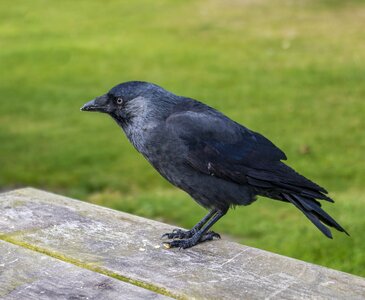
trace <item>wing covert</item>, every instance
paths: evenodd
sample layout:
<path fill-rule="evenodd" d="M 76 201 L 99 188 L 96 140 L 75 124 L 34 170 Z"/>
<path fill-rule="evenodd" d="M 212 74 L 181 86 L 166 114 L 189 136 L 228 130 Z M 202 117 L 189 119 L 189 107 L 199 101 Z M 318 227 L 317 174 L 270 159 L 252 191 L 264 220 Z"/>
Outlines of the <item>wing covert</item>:
<path fill-rule="evenodd" d="M 262 168 L 268 163 L 277 162 L 286 158 L 285 154 L 265 137 L 248 129 L 233 121 L 216 111 L 209 108 L 204 111 L 182 111 L 172 114 L 166 121 L 167 128 L 173 132 L 184 142 L 188 149 L 186 156 L 186 162 L 194 168 L 203 173 L 212 175 L 236 182 L 246 182 L 246 175 L 249 168 Z"/>

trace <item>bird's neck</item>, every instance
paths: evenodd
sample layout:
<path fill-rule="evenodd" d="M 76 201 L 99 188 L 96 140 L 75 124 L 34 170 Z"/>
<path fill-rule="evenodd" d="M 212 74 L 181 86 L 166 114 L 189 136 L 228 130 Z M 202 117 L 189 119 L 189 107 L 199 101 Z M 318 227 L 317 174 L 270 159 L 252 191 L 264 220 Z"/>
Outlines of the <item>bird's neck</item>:
<path fill-rule="evenodd" d="M 147 102 L 146 99 L 139 99 L 137 98 L 133 100 L 133 106 L 128 107 L 129 114 L 129 118 L 127 122 L 123 122 L 119 124 L 123 129 L 127 137 L 137 150 L 143 154 L 145 154 L 148 141 L 153 133 L 153 130 L 162 125 L 174 110 L 174 108 L 179 101 L 178 96 L 172 97 L 161 97 L 158 99 L 149 99 Z"/>
<path fill-rule="evenodd" d="M 147 142 L 152 131 L 161 124 L 161 123 L 162 122 L 145 119 L 146 120 L 137 120 L 132 124 L 127 124 L 123 126 L 123 130 L 125 133 L 130 142 L 131 142 L 138 152 L 145 154 L 147 149 Z"/>

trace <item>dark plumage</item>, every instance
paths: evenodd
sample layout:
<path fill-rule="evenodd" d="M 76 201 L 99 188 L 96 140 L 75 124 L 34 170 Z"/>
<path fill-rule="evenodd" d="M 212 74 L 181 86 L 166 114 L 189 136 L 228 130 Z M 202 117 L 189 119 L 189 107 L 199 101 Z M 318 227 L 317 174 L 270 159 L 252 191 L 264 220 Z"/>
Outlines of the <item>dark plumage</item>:
<path fill-rule="evenodd" d="M 265 137 L 235 122 L 216 110 L 196 100 L 175 95 L 154 84 L 134 81 L 121 84 L 111 89 L 108 93 L 85 104 L 81 110 L 88 111 L 97 111 L 107 113 L 122 127 L 128 138 L 139 152 L 149 161 L 160 174 L 173 184 L 185 191 L 195 200 L 211 212 L 189 231 L 176 230 L 163 236 L 174 240 L 165 244 L 166 246 L 188 248 L 202 241 L 211 240 L 219 235 L 208 230 L 220 218 L 224 215 L 231 206 L 251 204 L 260 195 L 273 199 L 293 203 L 326 237 L 333 238 L 327 226 L 332 227 L 340 231 L 347 233 L 341 226 L 322 209 L 319 200 L 334 201 L 327 194 L 326 190 L 296 172 L 281 160 L 286 160 L 285 154 Z"/>

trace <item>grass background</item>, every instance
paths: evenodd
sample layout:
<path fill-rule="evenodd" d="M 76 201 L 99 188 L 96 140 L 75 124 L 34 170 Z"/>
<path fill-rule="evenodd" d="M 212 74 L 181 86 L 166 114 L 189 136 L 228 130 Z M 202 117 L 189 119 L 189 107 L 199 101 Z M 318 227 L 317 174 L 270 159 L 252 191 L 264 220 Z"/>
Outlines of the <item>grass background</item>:
<path fill-rule="evenodd" d="M 302 1 L 255 0 L 153 1 L 50 1 L 41 0 L 12 2 L 5 0 L 0 2 L 0 187 L 4 190 L 24 186 L 33 186 L 140 215 L 190 228 L 206 212 L 185 194 L 164 181 L 132 147 L 115 124 L 104 115 L 79 113 L 82 104 L 120 82 L 131 80 L 144 80 L 156 83 L 178 94 L 196 98 L 222 111 L 235 120 L 265 135 L 286 152 L 292 167 L 330 190 L 336 204 L 324 204 L 325 209 L 350 232 L 351 238 L 336 232 L 333 240 L 327 240 L 295 207 L 263 198 L 251 206 L 233 210 L 215 226 L 215 230 L 238 242 L 352 273 L 365 276 L 365 185 L 365 139 L 364 135 L 365 101 L 365 3 L 361 1 L 310 0 Z"/>

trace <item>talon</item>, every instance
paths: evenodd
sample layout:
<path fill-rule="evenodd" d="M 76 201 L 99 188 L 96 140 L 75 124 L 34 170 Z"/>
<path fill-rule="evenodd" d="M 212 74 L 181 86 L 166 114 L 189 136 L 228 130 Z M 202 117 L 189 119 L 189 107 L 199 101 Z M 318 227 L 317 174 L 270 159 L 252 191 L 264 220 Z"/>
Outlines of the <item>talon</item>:
<path fill-rule="evenodd" d="M 161 238 L 162 239 L 166 238 L 164 237 L 168 238 L 169 237 L 169 233 L 166 233 L 162 235 Z"/>
<path fill-rule="evenodd" d="M 216 234 L 218 235 L 214 235 L 213 234 L 212 239 L 221 239 L 220 235 Z"/>
<path fill-rule="evenodd" d="M 177 228 L 177 229 L 172 230 L 172 232 L 163 234 L 161 237 L 161 238 L 165 238 L 166 237 L 169 239 L 183 239 L 190 238 L 194 233 L 192 230 L 188 231 L 187 231 L 180 229 Z"/>
<path fill-rule="evenodd" d="M 212 239 L 213 238 L 221 239 L 221 238 L 220 234 L 213 232 L 211 232 Z"/>

